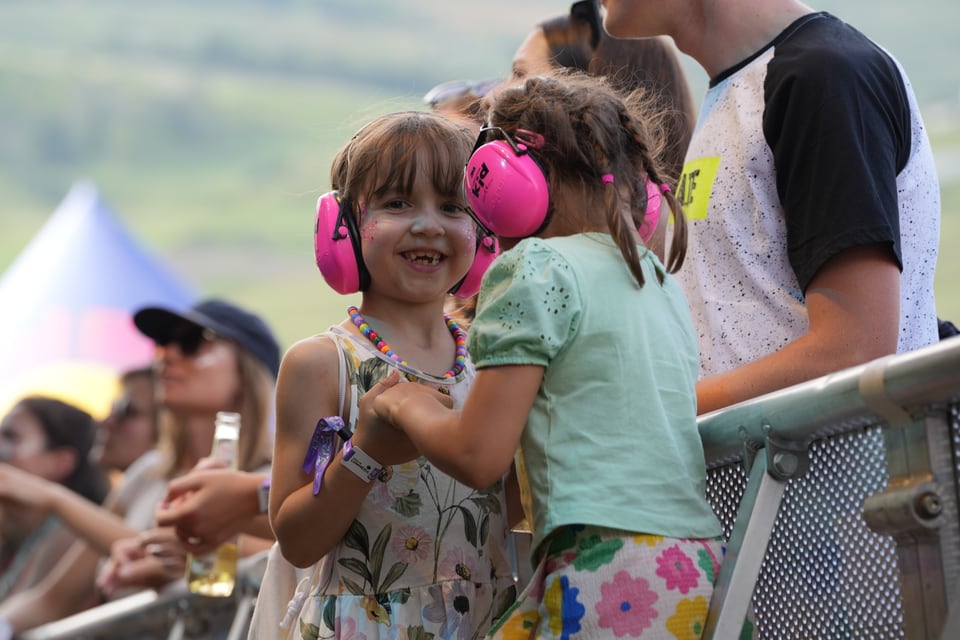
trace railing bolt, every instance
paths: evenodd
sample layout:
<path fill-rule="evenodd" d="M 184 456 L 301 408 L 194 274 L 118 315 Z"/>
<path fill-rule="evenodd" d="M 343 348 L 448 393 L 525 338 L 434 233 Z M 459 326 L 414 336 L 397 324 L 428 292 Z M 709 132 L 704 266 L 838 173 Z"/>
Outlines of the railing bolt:
<path fill-rule="evenodd" d="M 795 474 L 799 467 L 799 460 L 797 456 L 791 453 L 781 451 L 774 453 L 773 462 L 774 467 L 779 474 L 785 477 L 789 477 Z"/>
<path fill-rule="evenodd" d="M 924 519 L 932 519 L 941 514 L 943 508 L 939 496 L 935 493 L 927 491 L 917 497 L 915 504 L 917 514 Z"/>

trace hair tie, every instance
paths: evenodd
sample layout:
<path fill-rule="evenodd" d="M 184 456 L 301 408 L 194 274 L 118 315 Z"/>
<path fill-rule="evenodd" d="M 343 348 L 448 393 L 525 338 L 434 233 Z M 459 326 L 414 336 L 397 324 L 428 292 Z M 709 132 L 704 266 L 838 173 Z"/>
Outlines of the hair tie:
<path fill-rule="evenodd" d="M 659 185 L 660 190 L 662 193 L 666 193 L 671 192 L 671 188 L 668 184 L 664 183 Z"/>
<path fill-rule="evenodd" d="M 611 173 L 606 173 L 601 176 L 601 179 L 602 183 L 606 184 L 610 184 L 614 183 L 614 175 Z"/>

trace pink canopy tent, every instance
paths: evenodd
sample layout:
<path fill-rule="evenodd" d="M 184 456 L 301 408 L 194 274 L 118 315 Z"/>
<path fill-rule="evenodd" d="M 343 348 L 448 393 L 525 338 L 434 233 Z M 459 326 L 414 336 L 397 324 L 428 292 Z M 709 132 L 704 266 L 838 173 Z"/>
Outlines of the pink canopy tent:
<path fill-rule="evenodd" d="M 17 398 L 28 393 L 46 393 L 75 403 L 99 417 L 105 415 L 116 389 L 116 375 L 124 369 L 149 364 L 153 344 L 136 330 L 132 322 L 132 312 L 143 305 L 158 304 L 179 307 L 188 305 L 196 298 L 193 291 L 144 250 L 125 229 L 93 184 L 85 182 L 75 184 L 54 213 L 0 279 L 0 391 L 0 411 L 5 412 Z"/>

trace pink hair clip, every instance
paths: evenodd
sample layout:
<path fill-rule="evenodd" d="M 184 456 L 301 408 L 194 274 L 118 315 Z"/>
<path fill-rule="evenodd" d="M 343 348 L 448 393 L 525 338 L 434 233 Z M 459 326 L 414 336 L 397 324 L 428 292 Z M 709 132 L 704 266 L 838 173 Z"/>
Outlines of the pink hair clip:
<path fill-rule="evenodd" d="M 539 149 L 543 148 L 545 143 L 545 139 L 543 135 L 535 132 L 524 129 L 517 129 L 513 136 L 515 140 L 527 146 L 528 148 Z"/>
<path fill-rule="evenodd" d="M 606 184 L 610 184 L 614 183 L 614 176 L 612 173 L 602 174 L 601 179 L 602 183 Z"/>

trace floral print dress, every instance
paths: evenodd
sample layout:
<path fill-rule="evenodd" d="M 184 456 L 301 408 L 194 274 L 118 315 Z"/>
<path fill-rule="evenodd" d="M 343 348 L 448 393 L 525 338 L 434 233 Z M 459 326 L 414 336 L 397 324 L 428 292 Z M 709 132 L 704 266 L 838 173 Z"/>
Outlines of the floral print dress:
<path fill-rule="evenodd" d="M 506 505 L 501 482 L 479 492 L 457 482 L 423 458 L 391 467 L 386 482 L 376 482 L 343 540 L 317 564 L 293 634 L 295 638 L 312 639 L 374 640 L 382 638 L 418 640 L 480 638 L 515 600 L 516 590 L 507 555 Z M 326 334 L 336 341 L 343 355 L 353 423 L 360 396 L 396 368 L 370 344 L 335 326 Z M 462 404 L 475 372 L 471 363 L 454 380 L 444 380 L 403 367 L 407 381 L 430 385 L 450 395 L 458 408 Z"/>

